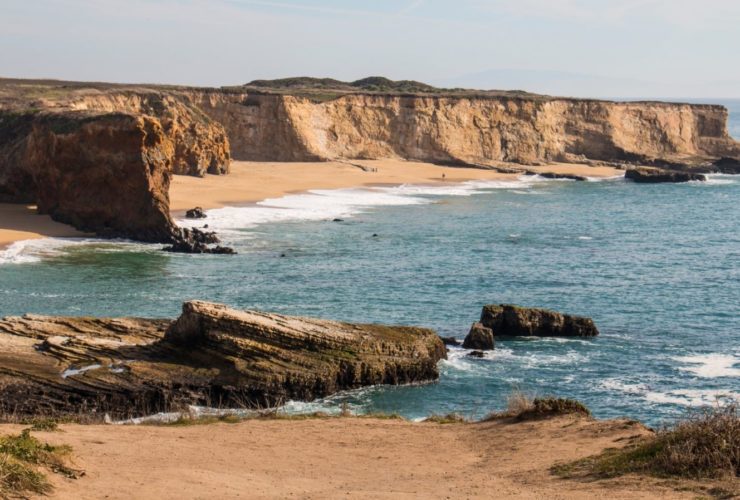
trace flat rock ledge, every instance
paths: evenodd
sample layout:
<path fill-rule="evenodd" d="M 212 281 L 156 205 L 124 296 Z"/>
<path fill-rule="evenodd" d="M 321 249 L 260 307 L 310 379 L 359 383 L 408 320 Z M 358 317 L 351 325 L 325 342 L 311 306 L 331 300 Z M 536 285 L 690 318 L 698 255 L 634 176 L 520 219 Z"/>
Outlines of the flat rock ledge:
<path fill-rule="evenodd" d="M 463 346 L 473 349 L 492 349 L 494 346 L 493 337 L 512 337 L 531 336 L 546 337 L 550 336 L 571 337 L 590 337 L 597 336 L 599 332 L 592 319 L 586 317 L 564 314 L 546 309 L 521 307 L 509 304 L 485 305 L 482 310 L 480 321 L 474 324 L 465 340 Z"/>
<path fill-rule="evenodd" d="M 446 357 L 445 346 L 433 330 L 423 328 L 357 324 L 232 309 L 224 305 L 193 301 L 184 303 L 181 316 L 175 321 L 163 319 L 65 317 L 27 315 L 0 319 L 0 410 L 20 416 L 107 413 L 117 419 L 179 409 L 189 404 L 216 407 L 263 408 L 278 405 L 289 400 L 313 400 L 342 390 L 378 384 L 403 384 L 438 380 L 437 362 Z"/>

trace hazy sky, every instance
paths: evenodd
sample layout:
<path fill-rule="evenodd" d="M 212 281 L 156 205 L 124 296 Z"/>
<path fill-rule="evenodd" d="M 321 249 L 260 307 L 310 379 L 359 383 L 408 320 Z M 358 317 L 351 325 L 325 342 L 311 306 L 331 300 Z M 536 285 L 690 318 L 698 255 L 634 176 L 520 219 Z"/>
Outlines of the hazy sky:
<path fill-rule="evenodd" d="M 219 86 L 244 83 L 253 79 L 303 75 L 332 77 L 347 80 L 380 74 L 396 79 L 414 79 L 436 84 L 504 88 L 527 86 L 527 90 L 574 95 L 659 95 L 740 97 L 740 0 L 229 0 L 0 0 L 0 76 L 131 82 L 153 82 Z"/>

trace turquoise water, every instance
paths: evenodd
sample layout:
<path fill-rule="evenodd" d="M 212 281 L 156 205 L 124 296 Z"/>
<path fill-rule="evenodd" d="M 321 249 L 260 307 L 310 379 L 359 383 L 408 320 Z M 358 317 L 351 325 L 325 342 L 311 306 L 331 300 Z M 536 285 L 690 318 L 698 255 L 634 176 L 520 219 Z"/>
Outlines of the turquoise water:
<path fill-rule="evenodd" d="M 292 410 L 336 408 L 345 400 L 357 411 L 397 412 L 412 418 L 453 411 L 476 417 L 504 407 L 506 395 L 513 389 L 582 399 L 600 418 L 626 415 L 657 424 L 700 404 L 712 404 L 719 395 L 740 396 L 740 177 L 712 176 L 708 183 L 638 185 L 617 178 L 598 182 L 549 181 L 531 178 L 509 183 L 484 182 L 434 187 L 402 187 L 311 192 L 253 206 L 210 211 L 207 222 L 241 252 L 236 256 L 196 256 L 167 254 L 145 244 L 49 241 L 15 244 L 0 255 L 0 315 L 30 313 L 175 317 L 182 301 L 195 298 L 222 302 L 237 307 L 354 321 L 422 325 L 462 338 L 484 304 L 506 302 L 545 307 L 593 317 L 603 334 L 594 340 L 553 339 L 501 341 L 485 360 L 465 358 L 463 349 L 452 349 L 449 360 L 441 362 L 441 378 L 438 384 L 409 387 L 364 389 L 311 404 L 291 403 Z"/>

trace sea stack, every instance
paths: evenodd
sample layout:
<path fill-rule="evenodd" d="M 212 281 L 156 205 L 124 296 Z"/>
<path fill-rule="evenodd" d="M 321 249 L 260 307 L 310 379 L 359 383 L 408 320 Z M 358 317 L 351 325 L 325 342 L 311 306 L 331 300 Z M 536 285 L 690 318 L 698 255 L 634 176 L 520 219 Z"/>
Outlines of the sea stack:
<path fill-rule="evenodd" d="M 507 304 L 484 306 L 481 315 L 480 322 L 476 324 L 466 339 L 472 342 L 479 337 L 481 328 L 490 329 L 495 337 L 537 336 L 542 337 L 552 336 L 571 337 L 591 337 L 596 336 L 600 333 L 591 318 L 565 314 L 545 309 L 523 307 Z M 481 325 L 477 329 L 476 325 Z"/>

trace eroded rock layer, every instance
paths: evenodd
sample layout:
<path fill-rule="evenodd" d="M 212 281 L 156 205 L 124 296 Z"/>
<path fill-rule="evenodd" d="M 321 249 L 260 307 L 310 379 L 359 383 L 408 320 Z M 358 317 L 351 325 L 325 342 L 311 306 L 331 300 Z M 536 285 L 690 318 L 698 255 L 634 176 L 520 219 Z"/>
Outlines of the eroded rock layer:
<path fill-rule="evenodd" d="M 438 379 L 437 361 L 446 357 L 444 345 L 433 331 L 421 328 L 355 324 L 231 309 L 225 306 L 201 302 L 188 302 L 183 305 L 183 313 L 176 321 L 130 318 L 108 319 L 38 316 L 8 317 L 0 321 L 0 410 L 25 415 L 107 412 L 118 417 L 146 414 L 192 404 L 220 407 L 268 407 L 293 399 L 310 400 L 347 389 L 376 384 L 403 384 Z"/>

